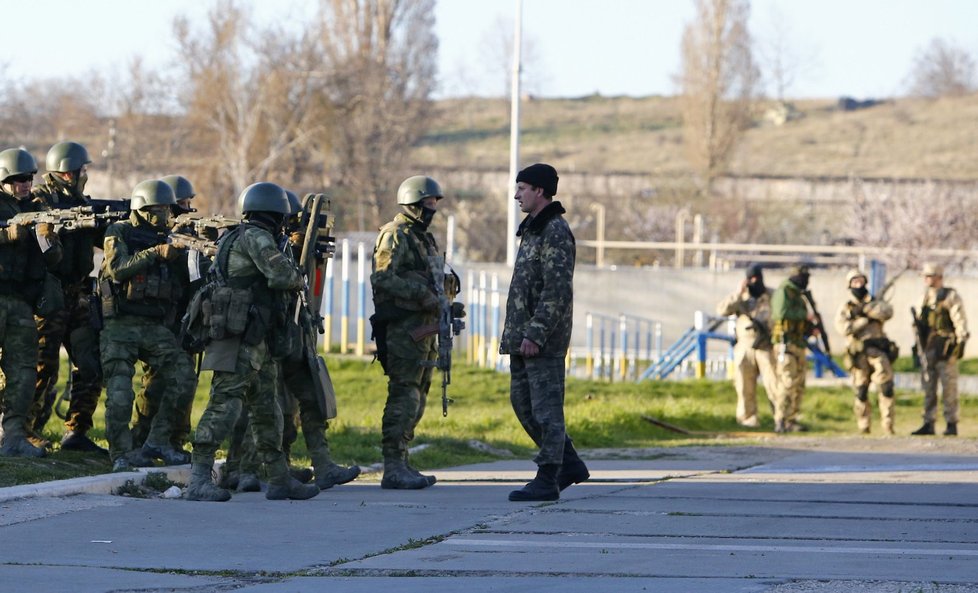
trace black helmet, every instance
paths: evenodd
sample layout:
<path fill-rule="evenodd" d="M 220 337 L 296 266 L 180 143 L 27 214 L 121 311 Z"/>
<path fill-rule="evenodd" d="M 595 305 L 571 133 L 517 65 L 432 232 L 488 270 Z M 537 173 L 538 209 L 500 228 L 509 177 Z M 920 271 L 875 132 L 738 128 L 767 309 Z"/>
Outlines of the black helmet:
<path fill-rule="evenodd" d="M 187 178 L 179 175 L 170 175 L 160 179 L 165 183 L 170 186 L 174 193 L 175 200 L 178 201 L 195 198 L 195 191 L 193 185 Z"/>
<path fill-rule="evenodd" d="M 249 186 L 243 190 L 238 199 L 239 209 L 242 214 L 253 212 L 272 212 L 288 216 L 290 209 L 288 197 L 284 189 L 276 184 L 269 182 L 259 182 Z"/>

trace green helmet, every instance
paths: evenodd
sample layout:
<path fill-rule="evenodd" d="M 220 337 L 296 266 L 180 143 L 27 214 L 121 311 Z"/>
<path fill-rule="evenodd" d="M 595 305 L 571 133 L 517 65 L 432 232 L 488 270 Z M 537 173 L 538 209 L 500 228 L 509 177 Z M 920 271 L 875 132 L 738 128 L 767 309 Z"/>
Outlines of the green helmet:
<path fill-rule="evenodd" d="M 145 180 L 136 185 L 132 193 L 130 205 L 130 210 L 139 210 L 145 207 L 157 205 L 173 205 L 177 203 L 173 191 L 169 185 L 161 180 L 157 179 Z"/>
<path fill-rule="evenodd" d="M 437 182 L 433 179 L 429 177 L 420 175 L 410 177 L 402 182 L 398 189 L 397 198 L 398 205 L 408 205 L 415 204 L 429 197 L 443 198 L 442 190 Z"/>
<path fill-rule="evenodd" d="M 243 190 L 238 199 L 239 209 L 242 214 L 253 212 L 272 212 L 289 216 L 290 210 L 288 197 L 284 189 L 276 184 L 269 182 L 259 182 L 249 186 Z"/>
<path fill-rule="evenodd" d="M 195 197 L 195 191 L 191 182 L 185 177 L 178 175 L 170 175 L 160 179 L 165 183 L 170 186 L 174 193 L 175 200 L 180 201 L 180 200 L 191 199 Z"/>
<path fill-rule="evenodd" d="M 18 148 L 10 148 L 0 152 L 0 181 L 4 181 L 11 176 L 26 174 L 35 174 L 37 171 L 37 165 L 35 159 L 28 151 Z"/>
<path fill-rule="evenodd" d="M 66 141 L 58 143 L 51 147 L 48 152 L 46 158 L 46 171 L 69 172 L 79 170 L 84 165 L 92 162 L 85 147 L 77 142 Z"/>
<path fill-rule="evenodd" d="M 289 202 L 290 210 L 290 215 L 294 216 L 302 211 L 302 205 L 300 200 L 297 195 L 293 191 L 285 190 Z"/>

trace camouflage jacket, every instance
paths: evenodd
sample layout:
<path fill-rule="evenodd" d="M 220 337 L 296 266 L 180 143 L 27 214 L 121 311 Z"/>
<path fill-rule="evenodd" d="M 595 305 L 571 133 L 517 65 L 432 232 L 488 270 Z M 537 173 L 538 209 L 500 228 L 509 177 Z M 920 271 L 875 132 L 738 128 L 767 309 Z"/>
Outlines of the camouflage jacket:
<path fill-rule="evenodd" d="M 757 336 L 758 329 L 757 324 L 764 324 L 763 333 L 770 333 L 771 305 L 771 298 L 773 290 L 765 287 L 765 292 L 758 297 L 753 297 L 746 289 L 733 292 L 717 305 L 717 314 L 722 316 L 737 315 L 735 334 L 738 343 L 752 344 Z"/>
<path fill-rule="evenodd" d="M 267 288 L 276 291 L 294 291 L 302 288 L 304 284 L 300 271 L 291 259 L 278 249 L 275 239 L 271 233 L 258 225 L 244 222 L 233 236 L 230 232 L 224 236 L 230 240 L 235 234 L 237 237 L 228 249 L 226 268 L 222 272 L 230 282 L 259 276 L 264 277 Z"/>
<path fill-rule="evenodd" d="M 863 299 L 859 299 L 850 294 L 849 299 L 841 305 L 836 315 L 835 322 L 836 330 L 847 338 L 850 352 L 862 352 L 862 344 L 867 340 L 877 340 L 886 337 L 882 325 L 893 316 L 893 307 L 885 301 L 879 299 L 875 299 L 868 295 Z"/>
<path fill-rule="evenodd" d="M 946 337 L 952 337 L 958 343 L 968 341 L 969 335 L 963 301 L 960 295 L 953 287 L 931 287 L 926 290 L 921 307 L 921 315 L 931 334 Z"/>
<path fill-rule="evenodd" d="M 420 220 L 401 212 L 392 221 L 381 228 L 374 248 L 372 273 L 370 278 L 375 308 L 380 316 L 396 316 L 417 315 L 419 324 L 432 323 L 436 317 L 434 313 L 421 311 L 421 303 L 425 296 L 433 292 L 430 257 L 438 257 L 437 244 L 433 235 L 425 229 Z"/>
<path fill-rule="evenodd" d="M 535 217 L 527 217 L 521 224 L 517 234 L 521 240 L 508 295 L 504 327 L 500 345 L 500 354 L 518 353 L 523 339 L 527 338 L 540 346 L 540 356 L 553 357 L 564 357 L 568 349 L 572 331 L 573 309 L 573 277 L 576 254 L 576 243 L 569 226 L 562 216 L 565 211 L 559 201 L 548 205 Z"/>
<path fill-rule="evenodd" d="M 51 272 L 61 281 L 64 289 L 68 290 L 86 280 L 94 268 L 94 248 L 101 245 L 104 238 L 104 228 L 100 229 L 84 229 L 62 234 L 60 238 L 63 249 L 63 256 L 59 264 Z M 51 173 L 47 173 L 43 176 L 44 182 L 34 187 L 32 191 L 33 202 L 47 209 L 65 209 L 80 206 L 89 205 L 91 201 L 88 196 L 77 192 Z"/>

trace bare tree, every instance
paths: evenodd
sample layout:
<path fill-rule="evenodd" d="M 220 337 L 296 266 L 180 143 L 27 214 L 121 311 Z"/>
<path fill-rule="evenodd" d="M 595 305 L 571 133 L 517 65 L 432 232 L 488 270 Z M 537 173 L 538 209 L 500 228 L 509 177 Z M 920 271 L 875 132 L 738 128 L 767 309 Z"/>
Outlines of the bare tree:
<path fill-rule="evenodd" d="M 508 97 L 510 92 L 513 60 L 514 19 L 498 15 L 490 27 L 482 35 L 480 49 L 482 64 L 488 66 L 490 83 L 487 90 L 493 95 Z M 522 33 L 521 64 L 521 84 L 522 92 L 529 95 L 540 94 L 547 81 L 547 74 L 542 62 L 536 38 L 524 29 Z M 484 76 L 484 67 L 475 67 Z"/>
<path fill-rule="evenodd" d="M 682 64 L 679 79 L 682 97 L 681 105 L 686 153 L 692 166 L 705 179 L 707 191 L 711 187 L 713 179 L 724 170 L 733 149 L 749 121 L 758 75 L 752 54 L 750 35 L 747 28 L 750 4 L 745 0 L 696 0 L 696 19 L 686 26 L 682 41 Z"/>
<path fill-rule="evenodd" d="M 770 26 L 768 35 L 760 40 L 758 54 L 763 67 L 764 77 L 773 88 L 775 100 L 783 102 L 787 93 L 799 77 L 811 70 L 816 60 L 813 50 L 799 43 L 799 36 L 782 10 L 773 5 L 769 12 Z"/>
<path fill-rule="evenodd" d="M 430 97 L 436 85 L 436 63 L 438 42 L 434 32 L 433 0 L 321 0 L 321 41 L 330 83 L 328 92 L 331 103 L 336 112 L 335 150 L 337 182 L 358 202 L 357 225 L 360 230 L 380 225 L 383 211 L 393 209 L 393 190 L 404 176 L 409 150 L 426 131 L 432 112 Z"/>
<path fill-rule="evenodd" d="M 856 244 L 889 248 L 882 258 L 898 269 L 914 268 L 930 257 L 925 253 L 932 249 L 949 249 L 968 250 L 974 248 L 974 237 L 978 236 L 978 207 L 968 195 L 962 195 L 947 184 L 928 183 L 922 187 L 908 187 L 895 184 L 886 189 L 871 189 L 858 180 L 854 182 L 849 217 L 850 233 Z M 943 261 L 948 264 L 963 263 L 964 259 L 947 256 Z"/>
<path fill-rule="evenodd" d="M 210 152 L 214 157 L 205 160 L 196 175 L 221 196 L 211 206 L 220 209 L 229 210 L 235 196 L 247 185 L 258 180 L 269 180 L 287 184 L 293 177 L 296 152 L 306 150 L 323 136 L 322 131 L 329 121 L 322 92 L 323 78 L 319 69 L 321 62 L 317 40 L 307 32 L 292 33 L 283 29 L 260 28 L 253 23 L 249 13 L 233 0 L 220 0 L 210 12 L 205 31 L 194 30 L 185 16 L 178 18 L 174 24 L 186 87 L 183 95 L 189 128 L 194 131 L 191 138 L 200 152 Z"/>
<path fill-rule="evenodd" d="M 924 97 L 961 96 L 975 91 L 978 68 L 974 57 L 965 50 L 944 39 L 934 38 L 926 49 L 917 51 L 909 78 L 909 88 L 912 95 Z"/>

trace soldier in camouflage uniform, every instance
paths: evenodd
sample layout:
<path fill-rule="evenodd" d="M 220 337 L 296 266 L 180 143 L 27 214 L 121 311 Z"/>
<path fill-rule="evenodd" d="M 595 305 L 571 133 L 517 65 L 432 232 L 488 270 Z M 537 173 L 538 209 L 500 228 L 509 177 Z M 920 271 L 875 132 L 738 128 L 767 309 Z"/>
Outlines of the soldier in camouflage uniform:
<path fill-rule="evenodd" d="M 40 431 L 50 418 L 58 376 L 62 344 L 68 354 L 71 377 L 70 401 L 65 420 L 65 433 L 61 441 L 61 449 L 84 451 L 107 455 L 108 451 L 92 441 L 86 434 L 91 427 L 103 383 L 99 358 L 99 335 L 92 322 L 90 302 L 94 287 L 90 274 L 94 268 L 94 249 L 102 244 L 103 229 L 74 230 L 61 236 L 64 256 L 52 273 L 60 280 L 65 305 L 62 309 L 36 319 L 39 336 L 37 376 L 32 413 L 35 431 Z M 91 162 L 86 147 L 74 142 L 59 142 L 47 152 L 45 180 L 31 192 L 35 200 L 52 209 L 64 209 L 91 205 L 91 198 L 84 193 L 87 177 L 87 167 Z"/>
<path fill-rule="evenodd" d="M 925 352 L 917 354 L 927 360 L 922 366 L 922 384 L 925 396 L 922 426 L 911 434 L 918 435 L 935 435 L 935 421 L 937 413 L 937 390 L 940 382 L 944 418 L 946 425 L 944 436 L 957 436 L 958 408 L 958 361 L 962 358 L 969 335 L 963 301 L 959 293 L 953 288 L 944 286 L 943 267 L 929 262 L 923 269 L 923 277 L 927 287 L 921 307 L 918 325 L 924 334 L 920 336 Z"/>
<path fill-rule="evenodd" d="M 315 484 L 302 484 L 290 475 L 286 458 L 281 448 L 283 424 L 282 411 L 276 399 L 277 366 L 272 357 L 285 355 L 296 345 L 285 330 L 292 320 L 287 318 L 287 303 L 294 300 L 303 283 L 300 271 L 278 248 L 285 219 L 290 210 L 285 190 L 273 183 L 261 182 L 247 187 L 238 198 L 244 222 L 221 238 L 208 285 L 201 294 L 209 294 L 206 306 L 200 305 L 205 313 L 208 334 L 213 340 L 207 345 L 203 368 L 214 371 L 209 401 L 194 434 L 191 483 L 185 493 L 188 500 L 225 501 L 230 499 L 230 492 L 214 484 L 211 476 L 216 450 L 230 433 L 243 408 L 247 407 L 259 457 L 265 467 L 269 482 L 266 498 L 271 500 L 312 498 L 321 490 Z"/>
<path fill-rule="evenodd" d="M 894 434 L 894 392 L 893 373 L 890 356 L 890 342 L 883 330 L 883 324 L 893 316 L 893 306 L 883 300 L 874 298 L 868 291 L 866 274 L 859 270 L 851 270 L 846 277 L 850 293 L 849 299 L 840 306 L 835 320 L 836 329 L 847 338 L 846 366 L 851 375 L 855 392 L 854 410 L 860 432 L 866 434 L 870 432 L 872 409 L 869 399 L 869 391 L 871 383 L 876 385 L 879 395 L 879 409 L 883 431 L 890 435 Z"/>
<path fill-rule="evenodd" d="M 132 191 L 130 220 L 112 224 L 106 231 L 103 247 L 104 257 L 99 277 L 99 286 L 105 323 L 101 336 L 101 357 L 106 386 L 106 432 L 114 471 L 125 471 L 134 466 L 152 465 L 152 459 L 159 459 L 168 465 L 188 463 L 188 455 L 171 447 L 170 436 L 178 403 L 195 389 L 195 378 L 189 368 L 182 363 L 183 353 L 171 329 L 176 313 L 176 304 L 189 289 L 185 251 L 165 242 L 170 228 L 171 207 L 175 202 L 173 191 L 166 183 L 156 179 L 140 182 Z M 158 413 L 154 417 L 148 437 L 140 449 L 134 450 L 130 425 L 133 410 L 134 394 L 132 382 L 137 360 L 145 362 L 165 386 L 161 393 Z"/>
<path fill-rule="evenodd" d="M 44 292 L 46 269 L 57 265 L 62 254 L 57 235 L 50 224 L 42 223 L 32 229 L 24 225 L 8 224 L 0 230 L 0 369 L 3 375 L 3 383 L 0 387 L 0 411 L 2 415 L 3 440 L 0 444 L 0 456 L 44 457 L 44 447 L 37 447 L 27 440 L 29 415 L 36 376 L 37 330 L 33 316 Z M 26 150 L 8 149 L 0 152 L 0 220 L 5 222 L 20 213 L 42 209 L 30 201 L 30 191 L 37 168 L 35 160 Z M 40 246 L 42 242 L 48 247 L 43 253 Z"/>
<path fill-rule="evenodd" d="M 279 361 L 279 380 L 276 386 L 279 403 L 283 411 L 284 425 L 282 447 L 289 460 L 291 447 L 297 438 L 297 423 L 301 427 L 308 454 L 313 466 L 313 473 L 306 468 L 294 468 L 290 470 L 293 477 L 305 483 L 315 479 L 315 484 L 322 490 L 350 482 L 360 474 L 359 466 L 342 467 L 332 460 L 326 435 L 328 423 L 318 403 L 311 369 L 307 363 L 306 352 L 316 349 L 315 325 L 308 307 L 300 307 L 299 312 L 300 344 L 292 353 Z M 237 487 L 238 491 L 257 491 L 260 487 L 258 477 L 259 464 L 254 440 L 243 434 L 240 440 L 242 449 L 239 481 Z M 304 229 L 300 229 L 299 222 L 302 206 L 296 194 L 287 191 L 291 213 L 286 225 L 291 255 L 297 261 L 305 239 Z M 231 463 L 231 449 L 227 463 Z M 242 414 L 242 418 L 247 419 L 247 414 Z"/>
<path fill-rule="evenodd" d="M 775 405 L 775 433 L 805 431 L 806 427 L 797 420 L 804 392 L 807 370 L 807 338 L 813 329 L 807 305 L 801 293 L 808 288 L 809 268 L 806 264 L 792 268 L 789 276 L 774 292 L 771 299 L 772 343 L 776 351 L 776 369 L 778 377 L 778 388 Z"/>
<path fill-rule="evenodd" d="M 136 418 L 132 424 L 133 444 L 140 447 L 145 441 L 162 397 L 162 392 L 166 386 L 164 382 L 158 380 L 155 369 L 143 362 L 142 387 L 136 395 L 134 405 Z M 186 453 L 183 446 L 188 443 L 191 429 L 191 417 L 193 402 L 196 391 L 196 374 L 193 370 L 195 365 L 192 354 L 182 349 L 180 361 L 184 373 L 192 373 L 195 379 L 194 389 L 186 392 L 182 401 L 177 402 L 177 414 L 172 417 L 175 424 L 171 427 L 170 442 L 175 451 Z M 194 187 L 187 178 L 179 175 L 170 175 L 160 179 L 173 190 L 176 203 L 170 207 L 173 219 L 182 214 L 192 212 L 191 202 L 195 195 Z M 173 323 L 170 330 L 179 337 L 181 320 L 186 311 L 190 296 L 198 290 L 204 282 L 200 276 L 190 278 L 190 288 L 177 304 Z M 172 231 L 196 236 L 196 230 L 193 225 L 172 226 Z M 206 257 L 199 253 L 200 261 L 197 268 L 206 271 Z"/>
<path fill-rule="evenodd" d="M 518 420 L 540 450 L 534 459 L 539 468 L 535 478 L 521 489 L 509 493 L 509 501 L 557 500 L 562 489 L 590 478 L 587 468 L 577 454 L 565 429 L 564 402 L 565 359 L 571 338 L 573 310 L 573 277 L 576 254 L 575 239 L 563 215 L 565 211 L 559 201 L 552 201 L 557 192 L 558 176 L 555 168 L 545 164 L 533 164 L 518 173 L 515 198 L 526 215 L 517 232 L 521 240 L 508 296 L 504 326 L 500 344 L 500 354 L 510 354 L 511 382 L 511 402 Z"/>
<path fill-rule="evenodd" d="M 392 221 L 381 227 L 374 249 L 371 281 L 375 313 L 371 320 L 378 351 L 378 357 L 388 378 L 388 394 L 382 421 L 382 450 L 384 461 L 384 472 L 381 487 L 391 489 L 421 489 L 435 484 L 435 477 L 421 474 L 408 463 L 408 446 L 423 415 L 432 377 L 432 367 L 427 364 L 437 359 L 436 335 L 412 337 L 412 330 L 437 322 L 439 299 L 433 287 L 432 261 L 440 257 L 434 236 L 428 230 L 443 194 L 438 183 L 430 177 L 414 176 L 402 182 L 398 189 L 397 200 L 402 209 Z"/>
<path fill-rule="evenodd" d="M 722 316 L 736 315 L 736 343 L 734 347 L 734 381 L 737 394 L 736 421 L 743 426 L 756 428 L 759 424 L 757 412 L 756 393 L 758 374 L 762 379 L 773 411 L 777 388 L 777 375 L 774 368 L 775 361 L 770 336 L 771 297 L 773 290 L 764 286 L 762 267 L 755 264 L 747 268 L 746 277 L 739 289 L 726 297 L 717 307 L 717 313 Z"/>

